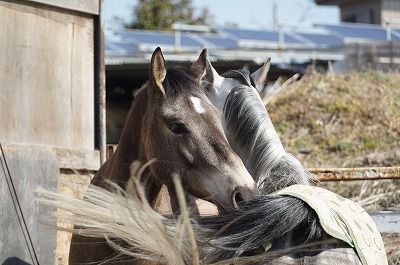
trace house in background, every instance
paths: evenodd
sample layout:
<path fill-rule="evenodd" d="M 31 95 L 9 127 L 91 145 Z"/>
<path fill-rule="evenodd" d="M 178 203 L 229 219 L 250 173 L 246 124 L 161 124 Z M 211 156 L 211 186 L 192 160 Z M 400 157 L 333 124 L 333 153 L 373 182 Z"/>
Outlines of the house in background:
<path fill-rule="evenodd" d="M 341 22 L 361 23 L 374 24 L 378 24 L 384 26 L 387 22 L 391 22 L 391 27 L 400 28 L 400 0 L 315 0 L 316 4 L 321 5 L 335 5 L 339 7 L 341 11 Z"/>

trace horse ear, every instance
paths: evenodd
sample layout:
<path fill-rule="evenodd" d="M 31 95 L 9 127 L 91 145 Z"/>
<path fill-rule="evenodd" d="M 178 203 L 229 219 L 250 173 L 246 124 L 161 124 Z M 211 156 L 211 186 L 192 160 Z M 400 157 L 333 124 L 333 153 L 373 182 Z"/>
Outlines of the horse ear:
<path fill-rule="evenodd" d="M 218 74 L 218 73 L 214 68 L 208 58 L 206 60 L 206 73 L 205 78 L 204 76 L 205 81 L 209 82 L 215 93 L 218 90 L 222 83 L 224 79 L 223 77 Z"/>
<path fill-rule="evenodd" d="M 151 60 L 151 80 L 157 89 L 164 95 L 165 95 L 165 91 L 163 86 L 162 84 L 165 79 L 167 73 L 165 60 L 164 58 L 160 47 L 157 47 L 155 51 L 153 52 Z"/>
<path fill-rule="evenodd" d="M 258 91 L 262 91 L 265 85 L 265 83 L 269 69 L 270 69 L 270 62 L 271 58 L 268 58 L 267 62 L 260 68 L 253 73 L 251 74 L 251 78 L 252 78 L 255 84 Z"/>
<path fill-rule="evenodd" d="M 189 69 L 189 74 L 191 74 L 196 80 L 200 82 L 200 81 L 206 73 L 207 52 L 207 51 L 206 47 L 201 53 L 198 59 L 193 63 Z"/>

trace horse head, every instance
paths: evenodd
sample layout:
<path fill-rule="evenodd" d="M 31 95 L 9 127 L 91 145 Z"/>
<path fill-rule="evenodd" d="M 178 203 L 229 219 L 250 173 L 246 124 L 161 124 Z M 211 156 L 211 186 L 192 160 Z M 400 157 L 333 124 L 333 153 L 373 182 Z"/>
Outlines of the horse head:
<path fill-rule="evenodd" d="M 270 67 L 270 58 L 257 70 L 251 74 L 246 70 L 232 70 L 227 72 L 220 76 L 207 58 L 207 70 L 204 79 L 205 86 L 209 94 L 209 97 L 213 104 L 223 111 L 223 124 L 226 135 L 231 146 L 234 150 L 242 159 L 244 163 L 262 191 L 273 192 L 289 185 L 301 183 L 307 185 L 310 176 L 296 158 L 285 151 L 257 89 L 262 90 Z"/>
<path fill-rule="evenodd" d="M 222 111 L 227 97 L 232 89 L 240 85 L 246 85 L 253 89 L 254 93 L 258 96 L 259 100 L 262 101 L 257 90 L 262 90 L 265 85 L 265 83 L 270 66 L 270 58 L 264 63 L 262 67 L 247 76 L 245 75 L 240 75 L 241 71 L 235 71 L 239 75 L 234 76 L 226 75 L 228 76 L 222 75 L 224 76 L 219 75 L 212 65 L 210 61 L 206 57 L 206 73 L 203 79 L 203 81 L 209 93 L 209 97 L 213 104 Z M 234 71 L 230 71 L 227 73 L 236 73 Z"/>
<path fill-rule="evenodd" d="M 207 63 L 200 61 L 187 71 L 179 68 L 167 68 L 161 51 L 158 47 L 152 55 L 149 82 L 143 87 L 137 100 L 146 100 L 145 112 L 141 124 L 141 132 L 143 155 L 142 159 L 148 161 L 156 159 L 149 167 L 154 178 L 159 182 L 166 185 L 170 191 L 175 189 L 172 180 L 173 175 L 179 176 L 186 192 L 196 197 L 208 200 L 224 210 L 231 210 L 237 208 L 238 201 L 253 199 L 259 193 L 254 181 L 239 158 L 230 147 L 223 131 L 220 111 L 211 103 L 199 81 L 205 73 Z"/>

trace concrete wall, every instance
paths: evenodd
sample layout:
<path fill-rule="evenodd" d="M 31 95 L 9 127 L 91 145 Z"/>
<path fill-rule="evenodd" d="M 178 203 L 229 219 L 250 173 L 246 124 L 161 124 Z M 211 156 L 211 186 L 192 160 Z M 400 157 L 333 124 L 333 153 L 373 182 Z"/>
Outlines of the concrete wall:
<path fill-rule="evenodd" d="M 341 21 L 344 22 L 367 23 L 372 24 L 377 24 L 385 26 L 386 20 L 389 18 L 395 19 L 397 23 L 393 23 L 392 27 L 396 28 L 400 28 L 400 22 L 398 22 L 400 18 L 400 0 L 314 0 L 319 5 L 336 5 L 340 7 L 341 11 Z M 348 21 L 350 20 L 354 17 L 354 21 Z"/>
<path fill-rule="evenodd" d="M 394 28 L 400 29 L 400 1 L 398 0 L 385 0 L 384 2 L 383 0 L 382 11 L 382 25 L 384 25 L 386 19 L 388 19 L 388 18 L 396 20 L 396 22 L 391 25 Z"/>

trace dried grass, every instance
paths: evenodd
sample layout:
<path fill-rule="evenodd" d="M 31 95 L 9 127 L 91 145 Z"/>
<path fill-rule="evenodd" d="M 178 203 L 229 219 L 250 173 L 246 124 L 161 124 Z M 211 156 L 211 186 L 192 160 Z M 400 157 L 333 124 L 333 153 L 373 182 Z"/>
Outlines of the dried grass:
<path fill-rule="evenodd" d="M 266 107 L 282 141 L 287 151 L 294 154 L 302 162 L 305 167 L 356 167 L 379 166 L 400 166 L 400 72 L 385 73 L 376 71 L 363 73 L 350 73 L 342 75 L 307 75 L 271 96 Z M 321 186 L 361 203 L 369 211 L 400 211 L 400 180 L 381 180 L 377 181 L 346 181 L 321 183 Z M 383 234 L 390 264 L 400 264 L 400 234 Z"/>
<path fill-rule="evenodd" d="M 266 95 L 271 98 L 266 107 L 287 151 L 299 157 L 306 167 L 344 167 L 367 166 L 393 166 L 400 165 L 400 73 L 367 72 L 369 73 L 351 73 L 344 75 L 307 75 L 283 89 L 273 96 Z M 312 151 L 305 154 L 300 153 L 305 149 Z"/>

